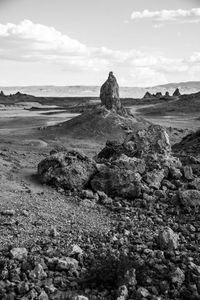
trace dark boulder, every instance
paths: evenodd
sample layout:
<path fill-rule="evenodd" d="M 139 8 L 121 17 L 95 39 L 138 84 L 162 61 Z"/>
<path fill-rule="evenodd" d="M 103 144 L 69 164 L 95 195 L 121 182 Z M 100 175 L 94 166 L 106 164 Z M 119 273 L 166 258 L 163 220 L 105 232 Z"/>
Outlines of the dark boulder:
<path fill-rule="evenodd" d="M 108 195 L 113 197 L 118 196 L 129 198 L 133 199 L 140 196 L 142 187 L 141 180 L 141 176 L 137 170 L 137 166 L 133 164 L 128 164 L 124 165 L 122 161 L 117 161 L 111 165 L 105 165 L 103 164 L 99 166 L 99 171 L 94 177 L 91 181 L 91 186 L 94 191 L 102 191 Z M 124 156 L 124 159 L 129 158 Z"/>
<path fill-rule="evenodd" d="M 38 166 L 38 175 L 41 182 L 57 187 L 60 187 L 66 190 L 80 190 L 87 186 L 91 178 L 96 172 L 96 164 L 93 160 L 82 154 L 76 151 L 67 151 L 63 152 L 54 153 L 45 159 L 40 162 Z"/>

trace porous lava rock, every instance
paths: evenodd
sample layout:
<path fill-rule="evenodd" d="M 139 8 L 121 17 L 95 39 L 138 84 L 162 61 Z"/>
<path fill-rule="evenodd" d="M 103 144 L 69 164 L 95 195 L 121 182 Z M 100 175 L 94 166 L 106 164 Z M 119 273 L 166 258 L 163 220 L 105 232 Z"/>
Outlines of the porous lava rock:
<path fill-rule="evenodd" d="M 122 107 L 119 95 L 119 86 L 115 77 L 113 74 L 113 72 L 110 72 L 108 78 L 102 86 L 100 90 L 100 97 L 102 105 L 104 105 L 107 109 L 111 110 L 120 111 Z"/>
<path fill-rule="evenodd" d="M 86 186 L 90 180 L 92 176 L 96 173 L 96 165 L 94 161 L 83 154 L 76 151 L 67 151 L 63 152 L 54 153 L 43 160 L 39 163 L 38 168 L 38 175 L 41 182 L 47 184 L 57 187 L 61 187 L 65 190 L 80 190 Z"/>

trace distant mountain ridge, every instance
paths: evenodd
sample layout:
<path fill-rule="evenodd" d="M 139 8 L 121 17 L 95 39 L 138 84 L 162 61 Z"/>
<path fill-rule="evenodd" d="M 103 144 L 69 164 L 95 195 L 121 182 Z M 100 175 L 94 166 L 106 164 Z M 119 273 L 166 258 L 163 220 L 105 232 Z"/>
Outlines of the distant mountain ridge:
<path fill-rule="evenodd" d="M 88 97 L 95 97 L 99 96 L 100 90 L 100 86 L 83 86 L 79 85 L 73 86 L 57 86 L 47 85 L 45 86 L 22 86 L 4 87 L 0 87 L 0 89 L 6 94 L 11 94 L 15 93 L 19 91 L 19 92 L 36 96 L 47 97 Z M 147 91 L 151 93 L 162 92 L 163 95 L 167 90 L 171 95 L 178 86 L 181 94 L 188 94 L 195 93 L 200 91 L 200 81 L 188 81 L 190 82 L 170 83 L 162 85 L 158 85 L 153 87 L 120 87 L 120 98 L 142 98 Z"/>

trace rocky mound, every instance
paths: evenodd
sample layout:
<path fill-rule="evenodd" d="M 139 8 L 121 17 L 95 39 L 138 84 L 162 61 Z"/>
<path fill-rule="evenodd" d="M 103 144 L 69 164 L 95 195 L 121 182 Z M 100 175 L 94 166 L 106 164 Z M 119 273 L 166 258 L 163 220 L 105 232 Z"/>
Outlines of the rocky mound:
<path fill-rule="evenodd" d="M 123 140 L 127 133 L 131 131 L 138 130 L 138 128 L 144 128 L 150 123 L 139 117 L 131 116 L 133 115 L 125 116 L 116 113 L 115 111 L 109 110 L 102 106 L 90 110 L 66 122 L 53 126 L 47 128 L 46 131 L 50 133 L 55 132 L 59 135 L 68 135 L 75 138 L 89 138 L 93 139 L 106 141 L 108 139 L 116 139 Z"/>
<path fill-rule="evenodd" d="M 38 167 L 38 174 L 41 181 L 48 184 L 68 190 L 80 190 L 85 187 L 90 187 L 95 193 L 103 192 L 109 196 L 114 197 L 122 197 L 133 200 L 144 196 L 144 194 L 152 194 L 158 189 L 162 195 L 162 190 L 171 189 L 179 193 L 180 200 L 185 197 L 189 199 L 189 195 L 196 200 L 198 197 L 190 192 L 182 195 L 182 191 L 186 191 L 191 188 L 199 187 L 195 180 L 196 176 L 194 174 L 199 172 L 198 168 L 192 170 L 192 165 L 188 166 L 183 166 L 179 159 L 173 156 L 172 154 L 168 136 L 162 127 L 158 125 L 151 125 L 144 129 L 133 132 L 126 137 L 122 143 L 112 141 L 108 141 L 105 148 L 100 152 L 96 158 L 97 163 L 76 152 L 68 152 L 54 153 L 41 162 Z"/>
<path fill-rule="evenodd" d="M 84 246 L 86 250 L 81 258 L 76 261 L 66 258 L 46 258 L 47 269 L 53 267 L 54 272 L 65 270 L 65 278 L 69 278 L 71 274 L 69 270 L 78 270 L 80 276 L 76 281 L 76 286 L 80 288 L 79 278 L 83 278 L 82 285 L 91 287 L 83 294 L 89 298 L 79 298 L 84 300 L 94 299 L 97 294 L 99 299 L 116 299 L 120 300 L 133 299 L 139 300 L 144 299 L 194 299 L 200 299 L 200 250 L 199 221 L 200 199 L 200 162 L 189 156 L 187 162 L 181 163 L 172 153 L 168 137 L 163 128 L 157 125 L 150 125 L 149 127 L 130 134 L 122 143 L 111 141 L 107 142 L 106 146 L 99 154 L 96 159 L 96 170 L 93 175 L 88 181 L 87 190 L 79 191 L 78 198 L 89 207 L 95 207 L 98 202 L 115 213 L 115 220 L 112 228 L 106 235 L 95 238 L 90 237 L 89 242 L 85 242 Z M 104 288 L 105 295 L 99 297 L 99 287 Z M 52 163 L 51 173 L 55 167 Z"/>
<path fill-rule="evenodd" d="M 170 171 L 179 172 L 178 168 L 181 166 L 180 161 L 171 155 L 171 149 L 168 136 L 164 129 L 158 125 L 151 125 L 146 129 L 140 130 L 137 132 L 131 134 L 126 138 L 122 144 L 108 141 L 106 146 L 99 154 L 97 158 L 98 162 L 102 162 L 97 173 L 92 180 L 91 183 L 93 190 L 97 191 L 99 190 L 104 192 L 110 196 L 119 196 L 133 199 L 141 196 L 142 193 L 149 188 L 160 189 L 163 180 L 171 176 Z"/>
<path fill-rule="evenodd" d="M 101 102 L 101 106 L 96 107 L 87 111 L 80 115 L 66 122 L 59 124 L 55 126 L 48 127 L 46 130 L 49 132 L 58 132 L 56 134 L 69 135 L 75 138 L 87 138 L 102 139 L 105 141 L 108 139 L 116 139 L 123 140 L 127 133 L 131 131 L 137 130 L 140 128 L 144 128 L 150 123 L 141 118 L 133 116 L 129 111 L 122 106 L 119 96 L 119 87 L 117 81 L 112 72 L 110 72 L 108 78 L 101 88 L 100 94 Z"/>

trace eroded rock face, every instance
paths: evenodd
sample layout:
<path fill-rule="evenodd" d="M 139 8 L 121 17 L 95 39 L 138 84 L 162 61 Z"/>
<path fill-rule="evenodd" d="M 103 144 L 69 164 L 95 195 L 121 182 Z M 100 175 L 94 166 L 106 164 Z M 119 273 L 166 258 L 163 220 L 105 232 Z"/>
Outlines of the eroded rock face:
<path fill-rule="evenodd" d="M 94 161 L 90 159 L 86 156 L 76 151 L 67 151 L 63 152 L 54 153 L 45 159 L 40 162 L 38 166 L 38 172 L 39 178 L 42 183 L 45 183 L 56 187 L 60 187 L 66 190 L 79 190 L 83 188 L 87 185 L 91 178 L 96 172 L 96 165 Z"/>
<path fill-rule="evenodd" d="M 108 78 L 104 84 L 102 86 L 100 90 L 100 97 L 102 105 L 104 105 L 107 109 L 119 111 L 122 107 L 119 95 L 119 86 L 115 77 L 113 74 L 113 72 L 110 72 Z"/>

